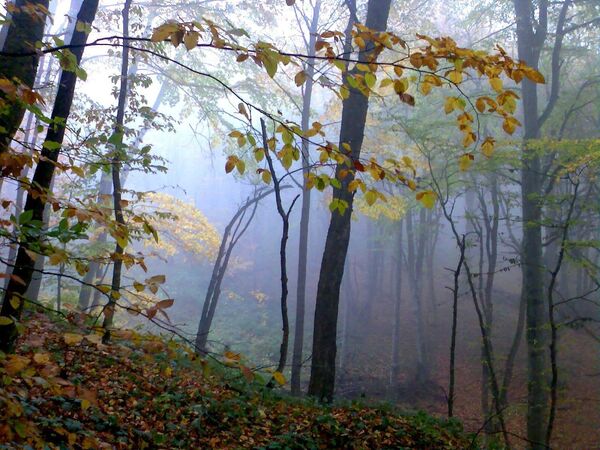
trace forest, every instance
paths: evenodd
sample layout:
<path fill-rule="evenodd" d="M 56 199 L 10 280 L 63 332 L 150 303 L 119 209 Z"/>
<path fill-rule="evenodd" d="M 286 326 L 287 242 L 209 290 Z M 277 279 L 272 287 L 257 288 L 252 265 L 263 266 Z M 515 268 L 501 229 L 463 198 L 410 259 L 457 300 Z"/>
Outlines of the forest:
<path fill-rule="evenodd" d="M 600 1 L 585 0 L 6 0 L 0 7 L 0 449 L 237 449 L 600 449 Z"/>

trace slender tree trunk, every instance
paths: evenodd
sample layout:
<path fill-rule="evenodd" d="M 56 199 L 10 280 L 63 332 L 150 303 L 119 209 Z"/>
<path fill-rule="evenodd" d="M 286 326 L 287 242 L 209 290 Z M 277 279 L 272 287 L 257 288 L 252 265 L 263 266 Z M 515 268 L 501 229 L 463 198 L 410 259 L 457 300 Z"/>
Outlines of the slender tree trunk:
<path fill-rule="evenodd" d="M 554 424 L 556 413 L 558 390 L 558 327 L 555 318 L 554 292 L 558 275 L 561 270 L 565 254 L 568 237 L 579 188 L 579 182 L 575 182 L 574 189 L 569 206 L 563 227 L 560 242 L 560 248 L 556 264 L 552 271 L 551 271 L 547 294 L 548 298 L 548 314 L 551 334 L 550 345 L 551 378 L 550 385 L 550 400 L 548 422 L 546 429 L 545 446 L 550 448 L 552 434 L 554 429 Z"/>
<path fill-rule="evenodd" d="M 347 208 L 343 214 L 337 213 L 332 214 L 325 245 L 317 291 L 313 339 L 313 354 L 309 387 L 309 395 L 317 397 L 322 401 L 332 401 L 335 382 L 337 324 L 340 288 L 350 236 L 350 223 L 353 206 L 353 194 L 348 191 L 348 185 L 354 177 L 352 173 L 343 178 L 338 176 L 341 181 L 341 189 L 333 189 L 333 198 L 347 203 Z M 339 148 L 343 150 L 345 144 L 350 146 L 352 159 L 357 160 L 360 156 L 368 107 L 368 97 L 351 87 L 349 96 L 343 103 Z M 376 31 L 382 31 L 386 28 L 391 0 L 369 0 L 367 14 L 366 27 Z M 364 62 L 377 58 L 372 49 L 360 54 L 359 59 Z M 336 170 L 336 175 L 346 168 L 339 165 Z M 369 42 L 366 48 L 371 49 L 373 44 Z"/>
<path fill-rule="evenodd" d="M 465 259 L 465 235 L 463 235 L 459 245 L 460 254 L 458 263 L 454 273 L 454 283 L 451 290 L 453 295 L 452 318 L 450 348 L 450 358 L 449 381 L 448 397 L 447 401 L 448 411 L 448 417 L 453 417 L 454 412 L 455 382 L 455 369 L 456 347 L 457 324 L 458 314 L 459 283 L 461 270 Z"/>
<path fill-rule="evenodd" d="M 120 85 L 116 118 L 114 130 L 114 135 L 119 136 L 115 141 L 114 155 L 112 159 L 113 205 L 116 222 L 126 243 L 128 237 L 122 209 L 122 191 L 120 175 L 122 160 L 124 133 L 124 119 L 128 89 L 129 49 L 124 42 L 122 49 L 122 57 Z M 120 295 L 121 279 L 123 262 L 124 246 L 117 239 L 113 260 L 113 270 L 110 297 L 104 312 L 103 328 L 104 328 L 103 342 L 107 343 L 110 339 L 110 332 L 113 322 L 116 303 Z M 126 0 L 122 11 L 123 23 L 123 35 L 126 39 L 129 35 L 129 14 L 132 0 Z"/>
<path fill-rule="evenodd" d="M 390 370 L 390 385 L 394 398 L 397 398 L 400 361 L 401 327 L 401 314 L 402 292 L 402 257 L 404 249 L 403 240 L 403 221 L 398 221 L 397 245 L 395 279 L 395 286 L 394 319 L 392 343 L 392 362 Z"/>
<path fill-rule="evenodd" d="M 296 299 L 296 308 L 291 377 L 291 393 L 298 396 L 301 392 L 301 374 L 303 354 L 307 266 L 311 192 L 307 185 L 310 168 L 309 155 L 309 140 L 302 140 L 303 187 L 299 239 L 298 265 Z M 309 130 L 310 113 L 314 83 L 315 70 L 313 58 L 306 62 L 305 71 L 307 78 L 304 85 L 301 124 L 302 130 Z M 310 56 L 314 55 L 318 29 L 321 0 L 316 0 L 313 10 L 313 16 L 309 29 L 308 52 Z"/>
<path fill-rule="evenodd" d="M 422 293 L 423 293 L 422 284 L 422 280 L 426 242 L 426 233 L 424 228 L 426 221 L 426 210 L 422 207 L 419 212 L 419 223 L 415 265 L 416 263 L 415 276 L 413 282 L 417 321 L 417 367 L 416 378 L 419 383 L 426 383 L 429 379 L 428 354 L 427 356 L 425 323 Z"/>
<path fill-rule="evenodd" d="M 226 273 L 230 257 L 234 248 L 238 241 L 245 232 L 253 219 L 259 202 L 267 196 L 275 191 L 272 189 L 266 189 L 255 193 L 253 197 L 248 199 L 244 205 L 238 209 L 236 213 L 225 228 L 220 246 L 213 268 L 211 279 L 209 283 L 197 332 L 195 342 L 195 348 L 197 353 L 205 353 L 207 350 L 208 337 L 218 302 L 221 290 L 221 284 Z M 249 218 L 244 222 L 245 215 L 249 208 L 252 208 Z M 281 190 L 288 188 L 290 186 L 281 186 Z"/>
<path fill-rule="evenodd" d="M 287 300 L 288 294 L 287 259 L 287 243 L 289 235 L 289 218 L 294 205 L 299 196 L 295 197 L 287 211 L 284 210 L 281 197 L 280 181 L 276 173 L 269 150 L 266 126 L 264 121 L 261 117 L 262 140 L 265 151 L 265 155 L 272 178 L 275 192 L 276 206 L 282 221 L 282 233 L 280 243 L 280 271 L 281 293 L 280 302 L 282 321 L 282 339 L 280 347 L 280 353 L 277 371 L 281 373 L 285 368 L 287 357 L 289 334 L 289 326 Z"/>
<path fill-rule="evenodd" d="M 23 297 L 30 284 L 34 268 L 34 262 L 27 251 L 29 242 L 21 242 L 13 272 L 18 278 L 12 278 L 5 292 L 0 315 L 19 319 L 23 308 Z M 32 219 L 43 223 L 43 216 L 48 194 L 59 153 L 59 149 L 51 150 L 44 146 L 41 159 L 36 167 L 32 181 L 32 186 L 25 203 L 24 211 L 33 211 Z M 48 130 L 45 141 L 61 144 L 65 133 L 65 123 L 67 122 L 75 90 L 76 76 L 74 72 L 62 71 L 57 96 L 52 113 L 53 125 Z M 18 332 L 14 320 L 11 324 L 0 327 L 0 349 L 6 351 L 13 351 Z M 91 25 L 95 16 L 99 0 L 85 0 L 76 20 Z M 72 51 L 79 65 L 87 38 L 87 33 L 80 31 L 74 31 L 71 42 L 74 46 Z"/>

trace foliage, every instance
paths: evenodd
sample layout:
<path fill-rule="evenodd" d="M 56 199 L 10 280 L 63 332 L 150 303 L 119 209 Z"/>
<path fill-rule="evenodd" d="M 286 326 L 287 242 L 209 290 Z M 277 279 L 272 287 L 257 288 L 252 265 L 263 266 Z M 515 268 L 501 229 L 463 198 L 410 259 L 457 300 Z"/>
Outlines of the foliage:
<path fill-rule="evenodd" d="M 464 448 L 470 442 L 454 422 L 448 426 L 423 414 L 402 416 L 389 409 L 357 405 L 321 407 L 307 401 L 291 400 L 263 390 L 258 376 L 248 368 L 231 368 L 241 359 L 237 353 L 225 352 L 221 363 L 198 359 L 182 344 L 125 330 L 118 332 L 112 345 L 103 345 L 99 335 L 92 332 L 86 335 L 61 320 L 51 321 L 47 315 L 35 313 L 27 328 L 18 354 L 1 357 L 2 385 L 0 389 L 1 418 L 0 437 L 6 445 L 35 448 L 109 448 L 113 446 L 133 448 L 249 448 L 274 449 L 335 447 L 340 448 Z"/>
<path fill-rule="evenodd" d="M 151 203 L 142 207 L 150 214 L 149 222 L 157 232 L 159 239 L 155 241 L 146 239 L 143 244 L 154 251 L 159 251 L 162 256 L 171 256 L 177 253 L 184 252 L 196 258 L 212 261 L 215 257 L 220 244 L 221 238 L 216 229 L 200 211 L 191 204 L 164 193 L 149 193 L 144 195 L 144 199 Z"/>

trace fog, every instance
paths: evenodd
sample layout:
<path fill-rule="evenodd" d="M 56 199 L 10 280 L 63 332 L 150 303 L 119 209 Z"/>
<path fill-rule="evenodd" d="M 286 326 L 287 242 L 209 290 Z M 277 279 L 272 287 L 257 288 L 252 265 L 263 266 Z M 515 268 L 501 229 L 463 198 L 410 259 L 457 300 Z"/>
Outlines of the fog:
<path fill-rule="evenodd" d="M 273 151 L 275 170 L 270 175 L 281 181 L 281 205 L 289 214 L 289 236 L 286 247 L 289 335 L 282 391 L 290 390 L 296 327 L 302 214 L 310 213 L 308 222 L 303 346 L 299 376 L 300 394 L 306 394 L 311 376 L 316 302 L 339 290 L 335 336 L 335 399 L 393 403 L 403 409 L 447 416 L 449 410 L 470 431 L 496 438 L 502 434 L 497 415 L 500 409 L 515 448 L 528 447 L 528 399 L 531 413 L 531 383 L 543 383 L 544 423 L 554 407 L 553 448 L 594 448 L 600 441 L 598 246 L 598 152 L 600 148 L 600 6 L 594 2 L 570 2 L 562 16 L 563 1 L 549 5 L 545 39 L 536 44 L 519 42 L 515 4 L 532 3 L 535 27 L 540 1 L 393 1 L 386 27 L 414 50 L 428 44 L 415 35 L 451 36 L 460 47 L 495 53 L 498 45 L 517 61 L 523 45 L 539 48 L 538 69 L 545 79 L 532 100 L 516 80 L 490 69 L 481 78 L 472 68 L 454 85 L 446 80 L 456 63 L 444 59 L 438 71 L 445 84 L 423 94 L 424 70 L 404 74 L 414 106 L 391 87 L 374 89 L 370 96 L 360 159 L 367 168 L 360 175 L 367 185 L 353 196 L 348 250 L 332 246 L 344 262 L 341 286 L 324 289 L 329 275 L 323 272 L 326 240 L 338 210 L 331 211 L 336 160 L 319 160 L 326 142 L 341 146 L 342 117 L 341 72 L 325 59 L 292 56 L 290 64 L 280 62 L 274 77 L 251 59 L 236 63 L 237 52 L 210 46 L 192 48 L 146 42 L 132 43 L 124 141 L 138 149 L 148 145 L 148 161 L 123 163 L 123 198 L 127 200 L 126 215 L 146 214 L 159 236 L 133 231 L 126 252 L 144 256 L 147 273 L 138 265 L 123 269 L 122 303 L 146 312 L 154 302 L 173 298 L 175 303 L 152 320 L 117 308 L 115 328 L 138 328 L 195 343 L 220 244 L 228 229 L 235 244 L 227 256 L 203 352 L 219 357 L 228 352 L 240 353 L 249 367 L 277 369 L 282 335 L 280 242 L 283 228 L 274 191 L 252 204 L 231 229 L 226 227 L 248 200 L 275 187 L 261 176 L 268 167 L 245 136 L 241 146 L 234 131 L 252 135 L 262 148 L 261 117 L 279 152 L 285 139 L 277 123 L 300 124 L 309 88 L 308 125 L 318 121 L 323 132 L 305 139 L 308 169 L 318 176 L 326 173 L 325 187 L 314 181 L 309 203 L 303 212 L 302 137 L 294 134 L 292 146 L 299 152 L 287 170 Z M 311 55 L 309 27 L 318 8 L 317 33 L 347 29 L 350 2 L 332 0 L 248 2 L 139 0 L 132 3 L 130 35 L 150 38 L 153 30 L 169 21 L 181 23 L 211 18 L 228 41 L 244 46 L 261 40 L 290 55 Z M 87 78 L 78 82 L 62 160 L 73 154 L 86 170 L 84 178 L 63 171 L 54 178 L 54 193 L 62 199 L 96 201 L 102 176 L 103 143 L 84 144 L 110 130 L 117 103 L 121 50 L 119 40 L 106 40 L 111 46 L 88 46 L 82 59 Z M 71 263 L 48 267 L 37 301 L 54 308 L 69 312 L 81 309 L 82 273 Z M 121 33 L 121 3 L 102 1 L 88 43 Z M 97 245 L 100 227 L 90 223 L 88 237 L 64 243 L 64 250 L 91 260 L 112 253 L 113 239 Z M 502 116 L 474 103 L 483 96 L 497 100 L 503 88 L 515 92 L 514 115 L 521 126 L 507 133 L 508 106 Z M 46 53 L 39 64 L 51 74 L 37 86 L 48 99 L 56 92 L 58 72 L 56 58 Z M 48 35 L 60 33 L 72 2 L 55 0 L 56 14 Z M 156 292 L 139 294 L 132 286 L 158 274 L 166 276 Z M 457 115 L 470 110 L 475 141 L 464 146 L 465 132 Z M 101 317 L 106 299 L 98 292 L 84 312 Z M 17 180 L 4 181 L 2 199 L 17 199 Z M 380 62 L 409 61 L 396 49 L 381 52 Z M 378 181 L 369 167 L 374 159 L 391 174 Z M 449 95 L 466 99 L 460 111 L 446 110 Z M 312 66 L 314 83 L 297 82 L 295 74 Z M 91 283 L 110 284 L 110 262 Z M 536 381 L 532 367 L 536 345 L 543 362 Z M 356 20 L 364 24 L 368 3 L 357 1 Z M 245 162 L 244 170 L 225 168 L 232 156 Z M 380 66 L 377 83 L 394 72 L 392 67 Z M 487 79 L 501 77 L 504 85 L 497 90 Z M 50 213 L 49 224 L 59 223 L 61 211 Z M 344 44 L 342 33 L 334 44 L 340 55 Z M 2 260 L 11 262 L 10 245 L 5 247 Z M 381 195 L 372 205 L 368 193 L 372 189 Z M 169 194 L 152 204 L 149 194 Z M 171 62 L 143 51 L 152 48 Z M 493 152 L 481 146 L 490 136 Z M 361 54 L 355 43 L 349 59 Z M 532 102 L 537 116 L 529 120 Z M 536 238 L 540 245 L 530 252 Z"/>

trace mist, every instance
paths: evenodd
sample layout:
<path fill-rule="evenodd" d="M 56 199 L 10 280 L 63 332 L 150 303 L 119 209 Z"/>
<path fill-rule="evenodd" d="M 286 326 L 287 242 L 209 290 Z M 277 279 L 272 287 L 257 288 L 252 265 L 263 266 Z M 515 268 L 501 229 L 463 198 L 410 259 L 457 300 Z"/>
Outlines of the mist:
<path fill-rule="evenodd" d="M 121 39 L 123 2 L 100 1 L 86 42 L 70 114 L 40 227 L 47 235 L 37 247 L 22 230 L 34 173 L 39 165 L 49 121 L 66 62 L 54 48 L 67 45 L 83 0 L 52 0 L 45 30 L 33 90 L 45 99 L 38 112 L 28 107 L 7 147 L 31 158 L 17 170 L 4 162 L 2 258 L 5 268 L 4 304 L 17 292 L 36 304 L 111 330 L 135 330 L 184 343 L 200 356 L 235 361 L 275 379 L 283 396 L 311 397 L 324 402 L 358 401 L 456 419 L 487 448 L 596 448 L 600 439 L 599 277 L 600 5 L 590 2 L 392 0 L 388 15 L 384 0 L 354 1 L 321 0 L 271 1 L 132 1 L 128 11 L 130 41 Z M 121 216 L 113 219 L 114 166 L 118 168 Z M 29 266 L 25 291 L 10 274 Z M 21 247 L 39 255 L 35 262 L 19 263 Z M 123 266 L 115 294 L 115 262 Z M 114 118 L 122 105 L 124 122 L 115 126 Z M 128 64 L 123 66 L 123 43 L 128 41 Z M 2 77 L 11 55 L 2 53 Z M 4 25 L 0 45 L 9 42 Z"/>

